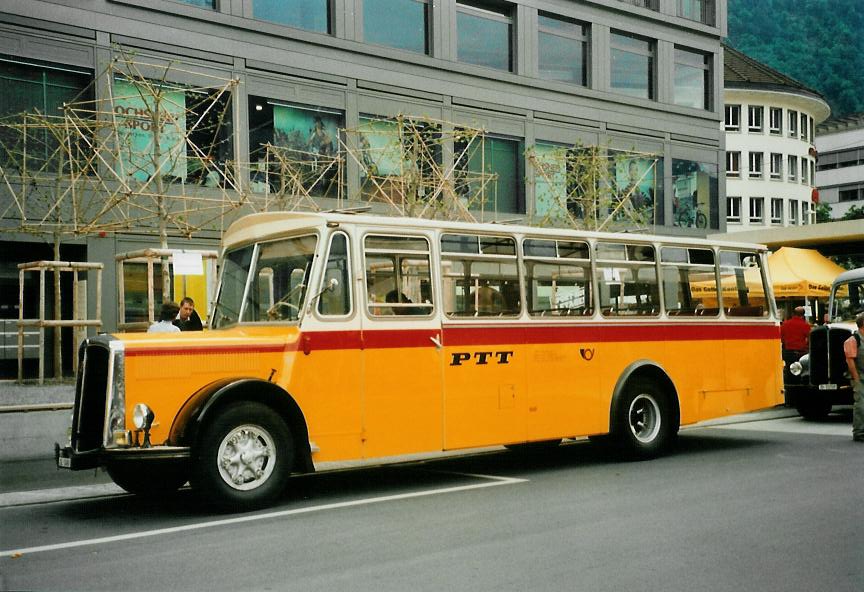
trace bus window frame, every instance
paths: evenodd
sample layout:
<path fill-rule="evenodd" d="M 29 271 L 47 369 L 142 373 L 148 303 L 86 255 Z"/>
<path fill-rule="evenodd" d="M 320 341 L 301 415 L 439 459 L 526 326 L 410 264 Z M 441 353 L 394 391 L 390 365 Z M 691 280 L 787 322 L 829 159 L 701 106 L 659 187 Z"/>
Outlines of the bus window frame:
<path fill-rule="evenodd" d="M 436 285 L 436 275 L 433 270 L 435 264 L 434 247 L 435 234 L 422 229 L 411 232 L 398 232 L 390 228 L 364 228 L 360 234 L 358 245 L 360 252 L 360 263 L 362 267 L 362 307 L 366 318 L 373 321 L 391 322 L 396 321 L 426 321 L 436 318 L 438 307 L 436 303 L 438 292 Z M 428 314 L 391 314 L 373 315 L 370 308 L 371 301 L 369 295 L 367 256 L 370 252 L 374 254 L 426 255 L 428 257 L 430 289 L 432 304 L 416 303 L 411 303 L 415 309 L 432 306 Z M 375 237 L 394 238 L 419 238 L 426 241 L 427 251 L 366 249 L 366 241 L 369 236 Z M 385 303 L 376 303 L 381 304 L 380 308 L 388 308 L 391 304 Z"/>
<path fill-rule="evenodd" d="M 715 265 L 719 290 L 718 302 L 724 318 L 737 322 L 744 321 L 757 321 L 772 320 L 776 318 L 776 313 L 773 294 L 767 275 L 767 259 L 765 253 L 760 250 L 748 250 L 737 247 L 717 246 L 715 256 Z M 739 297 L 737 305 L 727 305 L 725 296 L 723 292 L 723 270 L 724 266 L 721 256 L 723 252 L 749 255 L 755 257 L 758 263 L 759 274 L 765 302 L 762 306 L 763 314 L 759 315 L 734 315 L 730 313 L 733 309 L 756 306 L 750 304 L 742 305 Z M 746 272 L 747 266 L 734 266 Z M 748 301 L 750 296 L 748 289 Z M 729 265 L 724 267 L 731 268 Z"/>
<path fill-rule="evenodd" d="M 603 321 L 618 320 L 631 323 L 633 319 L 646 320 L 661 320 L 666 316 L 659 251 L 664 245 L 663 241 L 657 242 L 636 242 L 625 240 L 615 240 L 603 238 L 595 241 L 592 246 L 592 271 L 596 290 L 595 307 L 596 313 Z M 599 269 L 613 269 L 608 264 L 622 263 L 633 270 L 653 268 L 654 272 L 654 283 L 657 293 L 657 311 L 641 313 L 635 308 L 633 313 L 623 314 L 614 314 L 604 313 L 604 307 L 601 302 Z M 601 245 L 619 245 L 624 247 L 625 259 L 617 259 L 601 258 L 599 251 Z M 653 252 L 653 259 L 649 260 L 630 259 L 631 248 L 635 249 L 638 247 L 649 247 Z M 623 291 L 625 283 L 621 282 L 621 290 Z M 638 280 L 638 272 L 634 275 Z"/>
<path fill-rule="evenodd" d="M 439 257 L 437 274 L 441 281 L 442 318 L 447 321 L 453 322 L 474 321 L 485 322 L 491 319 L 512 322 L 525 319 L 526 311 L 526 289 L 524 279 L 525 270 L 524 261 L 521 255 L 522 241 L 526 238 L 515 234 L 486 233 L 459 229 L 441 229 L 437 237 L 436 249 Z M 517 313 L 506 314 L 506 310 L 496 314 L 480 314 L 476 310 L 472 313 L 451 313 L 442 307 L 446 300 L 444 292 L 446 284 L 444 270 L 444 261 L 457 259 L 461 261 L 469 260 L 483 262 L 514 262 L 516 269 L 516 279 L 519 297 Z M 444 251 L 442 243 L 445 236 L 451 235 L 476 238 L 477 244 L 477 252 Z M 499 239 L 506 239 L 513 242 L 513 255 L 491 254 L 482 253 L 482 238 Z M 495 289 L 504 298 L 500 290 Z"/>
<path fill-rule="evenodd" d="M 313 317 L 323 322 L 339 322 L 343 323 L 352 319 L 356 312 L 356 295 L 354 289 L 354 259 L 352 251 L 352 238 L 346 230 L 338 228 L 326 236 L 326 250 L 323 254 L 319 278 L 317 283 L 318 289 L 315 293 L 316 301 L 308 303 L 312 306 Z M 327 288 L 324 284 L 327 280 L 327 267 L 332 249 L 334 237 L 341 234 L 345 237 L 346 244 L 347 269 L 349 277 L 348 281 L 349 313 L 341 315 L 328 315 L 321 312 L 318 305 Z"/>
<path fill-rule="evenodd" d="M 522 300 L 524 304 L 522 312 L 532 323 L 538 320 L 553 320 L 557 322 L 571 320 L 592 320 L 597 312 L 595 274 L 592 241 L 586 238 L 566 238 L 531 235 L 524 235 L 519 242 L 517 252 L 521 268 L 521 278 Z M 530 309 L 528 296 L 530 289 L 528 271 L 528 261 L 547 264 L 569 265 L 586 269 L 588 274 L 587 281 L 589 288 L 589 304 L 583 308 L 587 311 L 580 314 L 570 314 L 562 315 L 546 314 L 549 310 L 534 312 Z M 525 254 L 525 242 L 532 241 L 549 241 L 555 244 L 556 257 L 548 257 Z M 559 257 L 559 246 L 560 242 L 579 243 L 584 244 L 587 251 L 588 259 Z"/>

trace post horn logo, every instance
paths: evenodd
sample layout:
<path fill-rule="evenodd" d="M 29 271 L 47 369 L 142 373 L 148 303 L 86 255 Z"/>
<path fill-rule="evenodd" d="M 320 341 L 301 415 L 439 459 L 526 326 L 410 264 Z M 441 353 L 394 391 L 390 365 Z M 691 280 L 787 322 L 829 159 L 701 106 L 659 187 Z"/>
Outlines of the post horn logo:
<path fill-rule="evenodd" d="M 594 358 L 595 350 L 592 348 L 580 348 L 580 354 L 582 358 L 586 361 L 590 361 Z"/>

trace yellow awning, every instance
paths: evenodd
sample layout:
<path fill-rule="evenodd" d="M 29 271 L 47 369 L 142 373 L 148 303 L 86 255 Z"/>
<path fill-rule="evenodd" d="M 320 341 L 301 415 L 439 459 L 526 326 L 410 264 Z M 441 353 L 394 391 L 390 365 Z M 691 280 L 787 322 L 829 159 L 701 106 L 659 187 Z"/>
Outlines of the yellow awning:
<path fill-rule="evenodd" d="M 800 297 L 825 298 L 829 296 L 832 282 L 845 269 L 826 258 L 815 250 L 786 247 L 782 247 L 768 257 L 768 266 L 775 297 L 779 298 L 790 297 Z"/>

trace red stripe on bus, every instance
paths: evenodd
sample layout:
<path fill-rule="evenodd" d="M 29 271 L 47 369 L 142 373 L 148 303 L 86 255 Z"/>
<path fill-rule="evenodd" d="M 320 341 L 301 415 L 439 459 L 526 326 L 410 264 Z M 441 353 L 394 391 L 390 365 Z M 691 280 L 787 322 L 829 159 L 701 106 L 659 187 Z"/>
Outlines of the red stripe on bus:
<path fill-rule="evenodd" d="M 717 324 L 659 325 L 617 325 L 613 324 L 584 326 L 535 327 L 521 326 L 495 327 L 445 327 L 442 331 L 431 329 L 304 332 L 297 342 L 275 345 L 250 345 L 202 346 L 186 345 L 182 347 L 126 349 L 126 357 L 216 354 L 285 353 L 300 350 L 306 352 L 326 350 L 415 348 L 433 346 L 431 339 L 443 334 L 442 343 L 447 346 L 494 345 L 508 344 L 521 345 L 535 345 L 565 343 L 736 340 L 754 340 L 779 339 L 779 327 L 774 324 Z"/>

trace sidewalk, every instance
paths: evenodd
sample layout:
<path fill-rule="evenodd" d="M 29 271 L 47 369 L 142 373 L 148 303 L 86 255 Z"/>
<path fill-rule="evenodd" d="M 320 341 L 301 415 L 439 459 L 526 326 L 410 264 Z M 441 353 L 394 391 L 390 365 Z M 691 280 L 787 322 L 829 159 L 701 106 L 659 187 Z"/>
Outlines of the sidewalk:
<path fill-rule="evenodd" d="M 38 385 L 35 381 L 19 385 L 13 380 L 0 380 L 0 407 L 67 403 L 71 405 L 74 401 L 75 391 L 75 385 L 70 378 L 70 382 L 58 383 L 46 383 L 42 385 Z"/>

